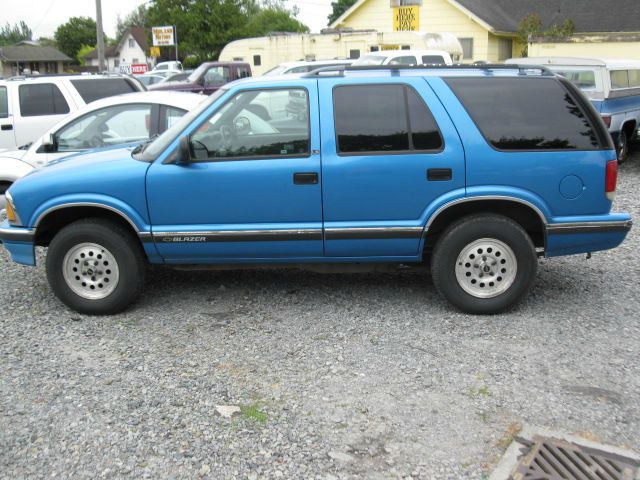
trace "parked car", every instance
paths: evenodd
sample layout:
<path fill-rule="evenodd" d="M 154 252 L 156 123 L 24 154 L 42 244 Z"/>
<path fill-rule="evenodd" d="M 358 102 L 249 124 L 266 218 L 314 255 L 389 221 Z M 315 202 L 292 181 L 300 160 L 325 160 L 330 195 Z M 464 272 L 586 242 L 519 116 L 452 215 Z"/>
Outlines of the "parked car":
<path fill-rule="evenodd" d="M 7 221 L 0 226 L 0 238 L 16 263 L 35 264 L 34 245 L 48 247 L 46 266 L 51 289 L 69 307 L 88 314 L 110 314 L 128 307 L 142 291 L 146 263 L 183 264 L 430 262 L 434 284 L 447 300 L 463 311 L 484 314 L 502 312 L 522 299 L 534 282 L 538 257 L 578 254 L 614 248 L 623 241 L 632 224 L 628 213 L 610 213 L 616 186 L 617 161 L 613 143 L 596 111 L 572 83 L 542 69 L 467 66 L 430 68 L 382 67 L 376 70 L 344 70 L 332 75 L 309 74 L 283 79 L 247 79 L 224 86 L 156 139 L 136 147 L 112 148 L 66 158 L 21 178 L 8 191 Z M 253 105 L 270 105 L 269 97 L 293 91 L 307 100 L 305 110 L 287 118 L 273 114 L 266 121 L 253 112 Z"/>
<path fill-rule="evenodd" d="M 163 82 L 168 77 L 161 75 L 157 75 L 148 73 L 137 76 L 139 77 L 136 78 L 141 82 L 147 87 L 154 84 Z"/>
<path fill-rule="evenodd" d="M 366 54 L 354 61 L 352 65 L 357 66 L 396 65 L 404 65 L 408 66 L 421 65 L 452 65 L 453 63 L 451 56 L 448 52 L 441 50 L 381 50 L 383 51 L 371 52 Z"/>
<path fill-rule="evenodd" d="M 297 61 L 283 63 L 264 73 L 263 76 L 274 76 L 287 74 L 306 73 L 319 68 L 339 66 L 342 65 L 346 66 L 351 64 L 354 61 L 350 59 L 333 59 L 331 60 Z"/>
<path fill-rule="evenodd" d="M 188 93 L 170 92 L 165 93 L 149 92 L 139 92 L 97 100 L 69 115 L 34 142 L 19 149 L 0 151 L 0 196 L 15 181 L 31 171 L 59 158 L 86 150 L 142 141 L 161 133 L 171 126 L 188 111 L 194 108 L 203 100 L 202 96 Z"/>
<path fill-rule="evenodd" d="M 165 71 L 173 71 L 178 72 L 183 70 L 183 66 L 181 62 L 177 61 L 167 61 L 163 62 L 160 62 L 150 71 L 154 73 Z"/>
<path fill-rule="evenodd" d="M 619 161 L 624 162 L 629 156 L 630 143 L 636 138 L 640 124 L 640 60 L 590 58 L 552 57 L 532 57 L 521 59 L 510 59 L 505 63 L 519 63 L 527 65 L 543 65 L 552 71 L 566 78 L 576 85 L 589 98 L 607 126 L 617 148 Z"/>
<path fill-rule="evenodd" d="M 51 76 L 25 77 L 15 77 L 8 80 L 0 81 L 0 149 L 13 148 L 33 141 L 68 114 L 93 101 L 110 96 L 144 90 L 145 86 L 130 77 L 118 75 L 53 75 Z"/>
<path fill-rule="evenodd" d="M 240 62 L 205 62 L 192 72 L 186 80 L 180 81 L 169 81 L 161 84 L 151 85 L 149 90 L 174 90 L 194 92 L 209 95 L 219 89 L 225 84 L 234 80 L 245 78 L 251 76 L 251 69 L 249 64 Z"/>

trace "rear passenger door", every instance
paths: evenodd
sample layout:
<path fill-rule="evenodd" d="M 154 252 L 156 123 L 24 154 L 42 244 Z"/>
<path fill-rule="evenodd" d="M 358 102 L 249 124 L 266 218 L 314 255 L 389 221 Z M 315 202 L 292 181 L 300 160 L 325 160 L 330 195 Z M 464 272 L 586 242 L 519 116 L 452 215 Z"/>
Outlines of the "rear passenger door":
<path fill-rule="evenodd" d="M 394 78 L 370 80 L 363 84 L 362 79 L 341 77 L 319 81 L 320 98 L 327 99 L 321 106 L 323 208 L 324 215 L 325 255 L 337 257 L 416 257 L 420 252 L 421 240 L 429 206 L 437 199 L 464 195 L 465 177 L 465 163 L 462 145 L 454 127 L 442 105 L 423 78 Z"/>
<path fill-rule="evenodd" d="M 12 114 L 9 101 L 8 91 L 6 86 L 0 86 L 0 148 L 11 148 L 15 146 L 15 141 Z"/>

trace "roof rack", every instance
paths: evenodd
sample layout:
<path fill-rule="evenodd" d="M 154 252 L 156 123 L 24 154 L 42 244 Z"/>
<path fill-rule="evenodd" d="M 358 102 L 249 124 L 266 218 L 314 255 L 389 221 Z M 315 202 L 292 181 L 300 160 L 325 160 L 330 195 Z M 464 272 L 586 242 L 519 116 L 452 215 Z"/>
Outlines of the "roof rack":
<path fill-rule="evenodd" d="M 554 76 L 555 74 L 546 67 L 541 65 L 495 64 L 465 64 L 443 65 L 428 64 L 416 65 L 354 65 L 340 66 L 320 67 L 302 76 L 304 78 L 314 78 L 326 76 L 344 76 L 344 71 L 377 71 L 384 70 L 394 72 L 409 70 L 483 70 L 487 71 L 492 70 L 518 70 L 519 75 L 527 75 L 531 72 L 539 72 L 538 74 L 542 76 Z M 329 73 L 334 73 L 334 75 L 324 75 Z"/>

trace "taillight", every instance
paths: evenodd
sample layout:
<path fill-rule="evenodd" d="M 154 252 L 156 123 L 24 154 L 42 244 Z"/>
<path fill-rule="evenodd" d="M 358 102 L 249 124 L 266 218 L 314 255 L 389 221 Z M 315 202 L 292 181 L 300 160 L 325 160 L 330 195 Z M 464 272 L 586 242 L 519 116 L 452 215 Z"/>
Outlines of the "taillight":
<path fill-rule="evenodd" d="M 615 200 L 615 193 L 617 181 L 618 163 L 617 159 L 613 160 L 607 161 L 606 165 L 605 186 L 605 190 L 607 199 L 611 201 Z"/>
<path fill-rule="evenodd" d="M 610 128 L 611 126 L 611 119 L 612 119 L 611 115 L 604 115 L 601 117 L 607 128 Z"/>

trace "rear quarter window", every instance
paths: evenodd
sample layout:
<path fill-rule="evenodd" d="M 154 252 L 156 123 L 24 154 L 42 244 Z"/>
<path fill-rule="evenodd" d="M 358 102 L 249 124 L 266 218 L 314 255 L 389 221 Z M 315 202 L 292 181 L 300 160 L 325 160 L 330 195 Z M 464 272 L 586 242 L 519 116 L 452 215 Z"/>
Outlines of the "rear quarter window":
<path fill-rule="evenodd" d="M 488 142 L 495 148 L 501 150 L 589 150 L 609 147 L 597 133 L 593 120 L 583 107 L 587 102 L 581 102 L 559 80 L 551 78 L 447 78 L 446 82 L 459 99 Z"/>
<path fill-rule="evenodd" d="M 137 91 L 133 83 L 126 78 L 95 78 L 71 80 L 71 84 L 75 87 L 83 100 L 87 103 L 100 99 L 116 95 L 130 93 Z"/>

